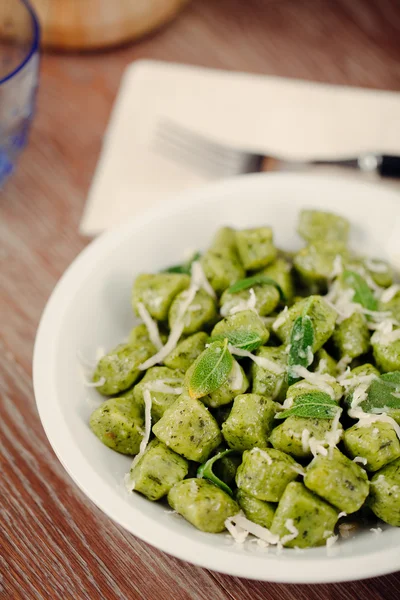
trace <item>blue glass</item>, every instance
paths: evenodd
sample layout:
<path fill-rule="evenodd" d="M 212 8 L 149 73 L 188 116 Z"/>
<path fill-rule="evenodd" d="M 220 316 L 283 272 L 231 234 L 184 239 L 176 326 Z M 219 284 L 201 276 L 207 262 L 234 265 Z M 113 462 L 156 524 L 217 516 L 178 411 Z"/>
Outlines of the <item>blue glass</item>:
<path fill-rule="evenodd" d="M 39 72 L 39 48 L 40 34 L 38 21 L 35 14 L 27 0 L 0 0 L 0 190 L 6 178 L 14 171 L 17 159 L 27 142 L 30 125 L 34 114 L 36 94 Z"/>

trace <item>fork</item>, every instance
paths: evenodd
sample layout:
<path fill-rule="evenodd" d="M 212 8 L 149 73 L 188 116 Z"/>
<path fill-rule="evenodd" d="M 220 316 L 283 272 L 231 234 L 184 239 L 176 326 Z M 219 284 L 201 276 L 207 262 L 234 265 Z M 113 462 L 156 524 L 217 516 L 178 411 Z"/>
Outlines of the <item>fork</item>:
<path fill-rule="evenodd" d="M 363 154 L 358 157 L 341 160 L 317 160 L 305 162 L 283 160 L 245 151 L 216 142 L 169 119 L 164 118 L 158 122 L 152 142 L 152 149 L 163 156 L 189 166 L 198 172 L 214 178 L 228 177 L 239 174 L 261 172 L 265 160 L 272 162 L 274 170 L 297 170 L 312 165 L 326 165 L 355 168 L 367 173 L 375 172 L 384 177 L 400 177 L 400 157 L 369 153 Z"/>

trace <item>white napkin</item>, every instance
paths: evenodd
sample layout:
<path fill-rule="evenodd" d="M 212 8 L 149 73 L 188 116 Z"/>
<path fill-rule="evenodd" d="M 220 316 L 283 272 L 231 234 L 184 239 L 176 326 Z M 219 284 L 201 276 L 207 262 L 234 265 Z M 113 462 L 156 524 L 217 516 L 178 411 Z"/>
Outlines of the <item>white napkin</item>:
<path fill-rule="evenodd" d="M 213 179 L 154 151 L 155 129 L 160 119 L 166 118 L 219 142 L 257 153 L 292 160 L 328 159 L 354 157 L 366 151 L 400 155 L 400 93 L 327 85 L 288 79 L 208 69 L 162 62 L 138 61 L 127 68 L 104 140 L 102 152 L 94 177 L 80 228 L 82 233 L 92 235 L 135 216 L 158 202 L 164 202 L 185 189 L 205 183 Z"/>

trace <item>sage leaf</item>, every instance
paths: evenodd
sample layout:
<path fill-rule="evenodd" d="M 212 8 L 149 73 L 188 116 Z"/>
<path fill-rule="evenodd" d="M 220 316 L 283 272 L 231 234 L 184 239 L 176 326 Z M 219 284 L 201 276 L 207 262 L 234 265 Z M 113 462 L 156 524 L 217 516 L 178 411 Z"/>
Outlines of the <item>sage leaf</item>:
<path fill-rule="evenodd" d="M 308 315 L 302 315 L 295 320 L 292 328 L 290 340 L 290 346 L 288 358 L 288 384 L 289 386 L 298 381 L 301 378 L 293 374 L 292 367 L 298 365 L 307 368 L 311 363 L 313 359 L 312 348 L 314 341 L 314 329 L 312 321 Z"/>
<path fill-rule="evenodd" d="M 191 268 L 193 263 L 198 260 L 201 256 L 200 252 L 196 252 L 191 258 L 189 261 L 180 265 L 174 265 L 167 268 L 162 271 L 162 272 L 169 273 L 174 273 L 191 275 Z"/>
<path fill-rule="evenodd" d="M 285 302 L 286 297 L 280 285 L 276 281 L 269 277 L 265 275 L 260 274 L 254 276 L 239 280 L 233 284 L 229 289 L 228 287 L 228 292 L 233 294 L 252 287 L 256 285 L 272 285 L 278 290 L 281 300 Z"/>
<path fill-rule="evenodd" d="M 229 344 L 237 348 L 246 350 L 251 352 L 257 349 L 262 345 L 263 341 L 259 333 L 252 331 L 237 330 L 233 330 L 210 338 L 210 342 L 225 340 L 223 339 L 228 339 Z"/>
<path fill-rule="evenodd" d="M 302 394 L 294 398 L 292 407 L 279 413 L 274 417 L 277 419 L 284 419 L 290 416 L 294 416 L 306 418 L 331 419 L 335 416 L 339 408 L 336 402 L 327 393 L 316 391 Z"/>
<path fill-rule="evenodd" d="M 211 458 L 205 463 L 200 466 L 197 471 L 197 478 L 206 478 L 231 496 L 233 496 L 232 489 L 224 482 L 215 475 L 212 470 L 214 463 L 225 456 L 239 453 L 235 450 L 225 450 L 220 452 Z"/>
<path fill-rule="evenodd" d="M 372 292 L 364 278 L 358 273 L 350 270 L 349 270 L 345 270 L 342 275 L 343 279 L 354 291 L 353 302 L 358 303 L 366 309 L 372 311 L 376 311 L 378 307 L 377 302 Z"/>
<path fill-rule="evenodd" d="M 396 371 L 381 375 L 379 378 L 373 380 L 367 392 L 367 399 L 363 401 L 360 405 L 363 411 L 369 413 L 386 412 L 386 409 L 394 409 L 400 410 L 400 371 Z"/>
<path fill-rule="evenodd" d="M 215 391 L 226 381 L 233 366 L 233 359 L 228 349 L 228 340 L 226 337 L 223 341 L 216 341 L 210 344 L 195 361 L 193 370 L 189 382 L 189 393 L 192 398 L 200 398 Z"/>

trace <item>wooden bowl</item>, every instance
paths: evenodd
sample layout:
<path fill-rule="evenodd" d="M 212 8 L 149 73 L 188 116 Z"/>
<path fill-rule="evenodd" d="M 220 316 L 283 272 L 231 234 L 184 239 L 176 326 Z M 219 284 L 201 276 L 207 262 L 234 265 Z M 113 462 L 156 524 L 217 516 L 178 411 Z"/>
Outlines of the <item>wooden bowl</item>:
<path fill-rule="evenodd" d="M 74 50 L 102 48 L 119 44 L 135 39 L 159 27 L 174 17 L 189 0 L 30 0 L 36 10 L 42 27 L 42 45 L 61 49 Z"/>

